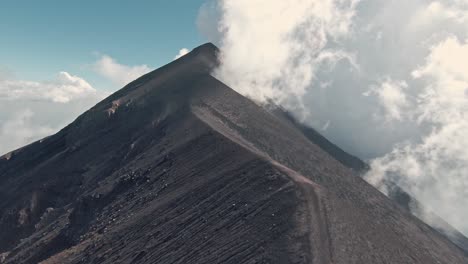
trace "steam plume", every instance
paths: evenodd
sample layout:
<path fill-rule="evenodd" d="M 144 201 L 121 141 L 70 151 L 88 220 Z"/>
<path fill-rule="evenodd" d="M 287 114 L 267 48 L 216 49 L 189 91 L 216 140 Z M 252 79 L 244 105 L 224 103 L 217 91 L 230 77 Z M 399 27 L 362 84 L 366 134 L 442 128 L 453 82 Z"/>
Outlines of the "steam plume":
<path fill-rule="evenodd" d="M 323 128 L 322 133 L 342 148 L 369 161 L 373 168 L 365 177 L 384 191 L 384 179 L 392 179 L 426 206 L 463 232 L 468 235 L 468 210 L 468 139 L 468 97 L 468 2 L 464 0 L 435 1 L 417 0 L 408 1 L 362 0 L 297 0 L 293 1 L 255 0 L 220 0 L 206 3 L 201 9 L 198 21 L 200 31 L 222 48 L 221 65 L 213 74 L 241 93 L 260 101 L 273 100 L 289 110 L 306 123 L 316 128 Z"/>

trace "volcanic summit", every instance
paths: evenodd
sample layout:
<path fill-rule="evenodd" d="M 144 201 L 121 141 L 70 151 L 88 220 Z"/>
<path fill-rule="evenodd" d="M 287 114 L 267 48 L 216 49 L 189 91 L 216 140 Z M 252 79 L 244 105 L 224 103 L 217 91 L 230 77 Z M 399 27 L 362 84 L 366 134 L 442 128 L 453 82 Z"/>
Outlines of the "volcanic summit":
<path fill-rule="evenodd" d="M 56 134 L 0 157 L 0 263 L 233 263 L 266 263 L 369 264 L 384 263 L 459 264 L 468 263 L 468 256 L 442 234 L 424 223 L 359 177 L 359 171 L 367 168 L 365 163 L 339 149 L 313 130 L 302 127 L 286 114 L 262 106 L 242 96 L 209 74 L 218 65 L 217 56 L 218 50 L 213 44 L 205 44 L 179 59 L 136 80 L 96 105 Z"/>

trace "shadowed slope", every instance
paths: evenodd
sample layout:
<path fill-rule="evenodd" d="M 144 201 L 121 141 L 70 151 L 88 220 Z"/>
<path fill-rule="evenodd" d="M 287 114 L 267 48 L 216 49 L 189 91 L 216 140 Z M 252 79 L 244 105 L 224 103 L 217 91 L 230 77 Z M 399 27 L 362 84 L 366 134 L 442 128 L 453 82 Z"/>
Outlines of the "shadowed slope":
<path fill-rule="evenodd" d="M 306 137 L 313 143 L 319 146 L 319 147 L 345 166 L 354 170 L 358 173 L 363 173 L 368 170 L 369 166 L 363 161 L 358 158 L 347 153 L 331 142 L 314 129 L 310 127 L 303 124 L 293 117 L 293 115 L 281 107 L 273 103 L 268 103 L 265 107 L 274 115 L 281 119 L 287 122 L 292 126 L 296 127 Z"/>
<path fill-rule="evenodd" d="M 0 252 L 5 252 L 3 263 L 158 263 L 466 263 L 467 259 L 459 249 L 431 228 L 400 208 L 311 141 L 287 121 L 277 117 L 238 94 L 211 76 L 209 72 L 216 64 L 216 47 L 205 45 L 178 60 L 135 81 L 91 109 L 59 133 L 0 158 Z"/>

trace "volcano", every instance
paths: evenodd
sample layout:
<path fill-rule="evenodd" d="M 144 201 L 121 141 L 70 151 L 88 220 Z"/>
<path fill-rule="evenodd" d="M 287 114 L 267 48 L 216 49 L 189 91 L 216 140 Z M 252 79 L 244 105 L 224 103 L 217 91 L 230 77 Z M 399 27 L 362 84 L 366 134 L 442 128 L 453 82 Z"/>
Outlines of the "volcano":
<path fill-rule="evenodd" d="M 442 234 L 424 223 L 359 177 L 359 171 L 366 168 L 365 163 L 339 149 L 313 130 L 301 126 L 290 117 L 259 105 L 237 93 L 209 74 L 218 63 L 218 50 L 213 44 L 205 44 L 179 59 L 136 80 L 96 105 L 56 134 L 0 157 L 0 263 L 296 263 L 357 263 L 361 264 L 388 263 L 468 263 L 468 256 Z"/>

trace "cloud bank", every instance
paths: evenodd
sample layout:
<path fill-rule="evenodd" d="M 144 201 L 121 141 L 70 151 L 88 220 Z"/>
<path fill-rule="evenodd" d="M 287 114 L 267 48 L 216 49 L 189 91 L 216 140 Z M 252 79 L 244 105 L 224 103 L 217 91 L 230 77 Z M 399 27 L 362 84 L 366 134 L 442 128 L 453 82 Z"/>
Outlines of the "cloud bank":
<path fill-rule="evenodd" d="M 7 100 L 17 100 L 21 99 L 26 100 L 49 100 L 56 103 L 66 103 L 72 100 L 94 95 L 96 91 L 90 84 L 80 77 L 74 76 L 66 72 L 60 72 L 54 80 L 41 82 L 33 81 L 16 80 L 4 79 L 0 79 L 0 99 Z"/>
<path fill-rule="evenodd" d="M 241 93 L 259 101 L 270 99 L 288 109 L 307 124 L 322 130 L 323 134 L 344 149 L 369 161 L 373 168 L 365 177 L 384 191 L 383 180 L 390 179 L 398 183 L 431 210 L 468 235 L 468 210 L 468 140 L 463 136 L 468 134 L 468 13 L 468 0 L 433 1 L 427 0 L 396 1 L 374 0 L 297 0 L 292 2 L 265 0 L 220 0 L 207 2 L 200 11 L 197 24 L 208 39 L 218 44 L 222 51 L 220 68 L 215 71 L 214 75 Z"/>
<path fill-rule="evenodd" d="M 107 94 L 98 91 L 91 86 L 88 82 L 81 78 L 66 72 L 60 72 L 53 80 L 39 81 L 19 80 L 6 73 L 0 74 L 0 156 L 17 148 L 54 133 L 69 123 L 83 111 L 90 107 Z"/>

